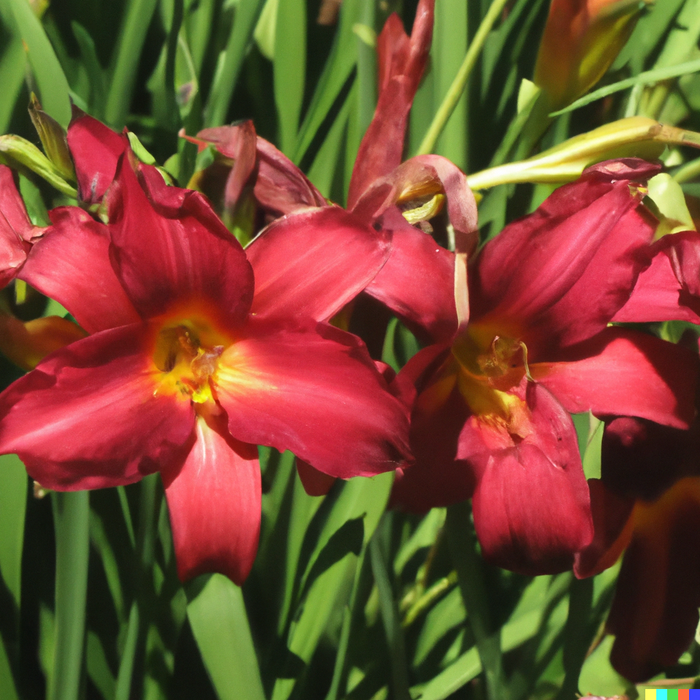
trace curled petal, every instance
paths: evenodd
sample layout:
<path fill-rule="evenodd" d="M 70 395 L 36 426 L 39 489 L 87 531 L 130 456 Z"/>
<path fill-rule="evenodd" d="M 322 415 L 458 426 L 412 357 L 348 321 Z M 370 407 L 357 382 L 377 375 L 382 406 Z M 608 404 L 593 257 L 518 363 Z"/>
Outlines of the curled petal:
<path fill-rule="evenodd" d="M 91 333 L 140 321 L 140 316 L 127 296 L 113 268 L 109 254 L 110 240 L 107 227 L 96 221 L 86 212 L 76 207 L 62 207 L 51 211 L 52 225 L 43 238 L 36 242 L 22 271 L 21 278 L 43 293 L 59 302 L 71 313 L 81 326 Z"/>
<path fill-rule="evenodd" d="M 0 452 L 16 453 L 22 460 L 31 476 L 48 488 L 60 490 L 92 489 L 132 483 L 166 465 L 182 463 L 190 448 L 194 422 L 190 401 L 168 393 L 156 393 L 158 373 L 151 359 L 153 332 L 146 326 L 132 325 L 101 332 L 77 341 L 52 354 L 33 371 L 16 381 L 0 395 Z"/>
<path fill-rule="evenodd" d="M 291 215 L 278 220 L 269 227 L 247 247 L 246 252 L 255 275 L 255 294 L 251 311 L 259 316 L 302 317 L 325 322 L 365 288 L 381 269 L 389 255 L 391 234 L 385 231 L 378 232 L 364 225 L 351 214 L 337 207 L 326 207 Z"/>
<path fill-rule="evenodd" d="M 378 179 L 362 194 L 352 211 L 367 222 L 374 222 L 390 207 L 396 204 L 404 204 L 440 194 L 446 196 L 449 220 L 454 230 L 457 251 L 472 254 L 478 241 L 476 201 L 463 172 L 446 158 L 435 155 L 423 155 L 412 158 L 401 164 L 387 176 Z"/>
<path fill-rule="evenodd" d="M 253 165 L 257 164 L 257 173 L 255 177 L 254 195 L 261 206 L 279 215 L 284 215 L 306 207 L 321 207 L 326 205 L 326 200 L 297 166 L 269 142 L 259 137 L 255 139 L 255 149 L 256 161 L 251 165 L 249 155 L 249 145 L 252 122 L 246 122 L 239 125 L 209 128 L 199 132 L 196 139 L 189 140 L 213 145 L 224 156 L 235 161 L 234 167 L 229 176 L 226 188 L 226 196 L 229 201 L 253 172 Z"/>
<path fill-rule="evenodd" d="M 335 477 L 367 476 L 395 469 L 409 459 L 407 410 L 401 402 L 390 394 L 386 383 L 376 369 L 365 349 L 354 337 L 330 327 L 288 329 L 251 319 L 244 336 L 221 355 L 215 382 L 218 398 L 227 412 L 231 434 L 239 440 L 272 446 L 281 451 L 288 449 L 320 471 Z"/>
<path fill-rule="evenodd" d="M 694 400 L 698 369 L 696 355 L 680 346 L 637 332 L 619 328 L 609 328 L 590 340 L 571 349 L 570 360 L 565 356 L 558 362 L 531 364 L 530 369 L 533 377 L 555 394 L 566 409 L 573 413 L 591 411 L 597 415 L 615 415 L 636 416 L 677 428 L 687 428 L 693 418 L 695 411 Z"/>
<path fill-rule="evenodd" d="M 112 247 L 112 259 L 119 278 L 134 306 L 145 317 L 154 317 L 165 313 L 178 305 L 198 303 L 214 308 L 225 323 L 235 326 L 242 322 L 249 310 L 253 292 L 252 271 L 241 247 L 226 229 L 199 193 L 168 187 L 155 190 L 153 181 L 149 186 L 157 200 L 149 201 L 127 159 L 122 158 L 115 182 L 109 193 Z"/>
<path fill-rule="evenodd" d="M 196 422 L 196 440 L 181 468 L 171 468 L 162 472 L 170 514 L 179 578 L 183 582 L 203 573 L 223 573 L 240 586 L 245 581 L 253 564 L 258 544 L 261 508 L 261 480 L 257 448 L 253 445 L 238 442 L 228 435 L 225 420 L 198 416 Z"/>

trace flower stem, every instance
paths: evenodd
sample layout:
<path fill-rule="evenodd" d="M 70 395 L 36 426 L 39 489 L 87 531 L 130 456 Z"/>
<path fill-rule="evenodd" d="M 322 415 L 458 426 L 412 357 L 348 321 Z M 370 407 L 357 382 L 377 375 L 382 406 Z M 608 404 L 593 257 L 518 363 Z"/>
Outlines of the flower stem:
<path fill-rule="evenodd" d="M 89 556 L 89 491 L 53 493 L 54 518 L 56 534 L 56 581 L 55 598 L 56 620 L 53 672 L 50 682 L 48 698 L 52 700 L 75 700 L 79 697 L 83 668 L 88 564 Z"/>
<path fill-rule="evenodd" d="M 465 88 L 468 79 L 474 67 L 490 31 L 509 0 L 493 0 L 474 37 L 467 51 L 461 66 L 434 118 L 418 150 L 418 155 L 428 154 L 432 152 L 439 137 L 456 106 Z"/>

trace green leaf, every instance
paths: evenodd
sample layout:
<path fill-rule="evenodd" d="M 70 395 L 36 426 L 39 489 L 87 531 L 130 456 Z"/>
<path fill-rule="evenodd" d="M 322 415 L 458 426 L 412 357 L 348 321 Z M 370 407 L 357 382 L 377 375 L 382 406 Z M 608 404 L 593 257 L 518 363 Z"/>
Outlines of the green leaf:
<path fill-rule="evenodd" d="M 308 172 L 308 177 L 325 197 L 334 199 L 333 186 L 337 180 L 342 165 L 343 147 L 343 140 L 346 135 L 351 103 L 347 98 L 343 104 L 315 158 Z M 336 199 L 345 199 L 343 193 Z"/>
<path fill-rule="evenodd" d="M 202 581 L 196 580 L 186 587 L 189 601 L 187 609 L 188 618 L 203 661 L 220 700 L 265 700 L 264 693 L 246 610 L 241 590 L 223 575 L 215 574 L 210 576 L 199 592 L 195 591 Z"/>
<path fill-rule="evenodd" d="M 56 534 L 56 582 L 55 607 L 56 611 L 53 671 L 49 680 L 48 697 L 52 700 L 78 700 L 84 671 L 83 655 L 85 640 L 85 627 L 89 549 L 89 491 L 52 493 Z"/>
<path fill-rule="evenodd" d="M 65 180 L 56 166 L 32 143 L 18 136 L 12 135 L 1 135 L 0 140 L 0 162 L 19 170 L 28 170 L 34 172 L 62 193 L 73 198 L 77 197 L 77 191 Z"/>
<path fill-rule="evenodd" d="M 287 648 L 291 655 L 305 664 L 309 663 L 330 620 L 345 604 L 350 594 L 357 564 L 357 546 L 366 547 L 376 528 L 387 503 L 394 475 L 392 471 L 373 477 L 357 477 L 345 482 L 337 482 L 305 531 L 304 551 L 298 556 L 295 603 L 291 610 L 295 614 L 287 635 Z M 273 700 L 285 700 L 295 688 L 297 673 L 281 670 L 291 677 L 278 678 L 273 691 Z M 357 521 L 362 522 L 362 543 L 357 540 Z M 339 553 L 333 552 L 337 544 L 341 545 Z"/>
<path fill-rule="evenodd" d="M 2 614 L 0 618 L 0 697 L 11 699 L 17 698 L 13 671 L 19 659 L 19 643 L 20 627 L 22 554 L 24 541 L 24 532 L 28 479 L 26 471 L 21 461 L 14 455 L 0 456 L 0 469 L 2 473 L 2 489 L 0 489 L 0 546 L 0 584 L 4 592 L 2 596 Z"/>
<path fill-rule="evenodd" d="M 590 413 L 589 433 L 586 444 L 585 453 L 583 459 L 583 465 L 584 473 L 587 479 L 594 478 L 600 478 L 601 470 L 602 439 L 604 432 L 604 423 L 596 418 Z"/>
<path fill-rule="evenodd" d="M 503 697 L 505 690 L 505 680 L 502 665 L 501 630 L 496 628 L 490 618 L 486 586 L 484 578 L 484 565 L 476 551 L 476 538 L 471 520 L 471 509 L 469 503 L 459 503 L 448 507 L 447 512 L 446 526 L 451 557 L 457 572 L 461 591 L 467 613 L 467 621 L 474 635 L 486 678 L 488 697 L 493 700 Z"/>
<path fill-rule="evenodd" d="M 225 49 L 220 56 L 207 104 L 205 110 L 205 125 L 209 127 L 222 125 L 225 121 L 227 112 L 244 58 L 252 38 L 253 32 L 265 0 L 240 0 L 236 6 L 234 23 Z"/>
<path fill-rule="evenodd" d="M 304 84 L 306 60 L 306 4 L 304 0 L 278 0 L 273 66 L 274 72 L 274 92 L 279 124 L 279 134 L 281 150 L 291 158 L 295 149 L 304 93 Z"/>
<path fill-rule="evenodd" d="M 13 37 L 7 45 L 0 59 L 0 94 L 4 97 L 0 102 L 0 133 L 4 133 L 8 130 L 11 118 L 23 84 L 25 75 L 26 55 L 23 48 L 21 38 Z"/>
<path fill-rule="evenodd" d="M 481 673 L 482 667 L 477 649 L 474 647 L 460 656 L 456 661 L 426 684 L 418 689 L 411 689 L 413 698 L 420 694 L 420 700 L 444 700 L 472 680 Z"/>
<path fill-rule="evenodd" d="M 94 40 L 87 30 L 77 21 L 71 21 L 71 28 L 80 50 L 82 65 L 86 68 L 89 84 L 89 113 L 99 119 L 102 119 L 105 106 L 106 91 L 104 71 L 98 58 Z"/>
<path fill-rule="evenodd" d="M 25 0 L 0 0 L 4 7 L 10 9 L 15 19 L 18 34 L 26 46 L 27 55 L 37 86 L 41 102 L 45 111 L 60 123 L 63 127 L 67 127 L 71 117 L 71 112 L 68 82 L 44 29 L 40 21 L 33 12 L 30 4 Z"/>
<path fill-rule="evenodd" d="M 589 694 L 610 697 L 618 695 L 627 695 L 633 685 L 617 673 L 612 666 L 609 659 L 614 637 L 607 635 L 586 660 L 582 667 L 578 681 L 578 688 L 585 694 Z"/>
<path fill-rule="evenodd" d="M 639 85 L 648 85 L 700 71 L 700 59 L 688 61 L 670 67 L 658 68 L 641 73 L 636 76 L 603 87 L 575 101 L 565 108 L 551 113 L 550 117 L 558 116 L 575 110 L 585 106 L 597 100 L 623 90 Z"/>
<path fill-rule="evenodd" d="M 392 695 L 395 700 L 410 700 L 408 681 L 405 644 L 397 607 L 395 601 L 387 563 L 386 539 L 380 529 L 375 535 L 370 542 L 369 546 L 372 568 L 379 596 L 379 604 L 387 642 L 391 669 L 392 687 Z"/>
<path fill-rule="evenodd" d="M 112 59 L 109 84 L 109 89 L 105 111 L 105 119 L 110 126 L 120 130 L 124 125 L 128 115 L 147 31 L 157 5 L 157 0 L 128 0 L 122 19 L 122 23 Z"/>
<path fill-rule="evenodd" d="M 18 613 L 21 600 L 21 565 L 24 536 L 24 522 L 26 506 L 28 479 L 24 466 L 16 455 L 2 455 L 0 459 L 0 470 L 2 474 L 2 487 L 0 491 L 0 545 L 0 575 Z M 0 623 L 0 630 L 5 625 Z"/>
<path fill-rule="evenodd" d="M 434 104 L 433 113 L 437 110 L 445 97 L 453 80 L 459 69 L 461 61 L 467 50 L 467 4 L 462 0 L 443 0 L 435 5 L 435 23 L 431 55 L 431 63 L 434 80 Z M 467 139 L 468 133 L 467 90 L 459 98 L 436 144 L 436 152 L 448 158 L 463 170 L 467 168 Z"/>
<path fill-rule="evenodd" d="M 300 129 L 294 155 L 294 162 L 300 163 L 322 125 L 328 116 L 343 88 L 349 80 L 356 63 L 356 36 L 352 29 L 360 16 L 361 0 L 346 0 L 341 4 L 340 18 L 335 40 Z M 346 99 L 341 110 L 334 121 L 326 141 L 337 137 L 340 121 L 348 120 L 346 111 L 350 102 Z M 322 192 L 326 192 L 321 185 L 318 176 L 312 176 L 313 167 L 309 174 L 310 178 Z M 316 159 L 322 158 L 320 151 Z M 336 133 L 336 137 L 331 136 L 332 131 Z"/>

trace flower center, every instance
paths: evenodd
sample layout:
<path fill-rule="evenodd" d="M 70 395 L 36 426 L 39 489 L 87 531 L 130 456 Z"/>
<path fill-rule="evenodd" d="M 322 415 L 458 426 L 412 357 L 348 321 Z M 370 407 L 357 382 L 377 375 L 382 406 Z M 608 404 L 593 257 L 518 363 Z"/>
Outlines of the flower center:
<path fill-rule="evenodd" d="M 458 387 L 472 413 L 487 423 L 504 428 L 510 433 L 519 434 L 524 405 L 522 400 L 511 391 L 520 384 L 524 374 L 528 374 L 527 363 L 527 351 L 523 342 L 512 338 L 493 335 L 489 342 L 472 334 L 467 330 L 453 345 L 452 351 L 459 367 L 458 378 Z"/>
<path fill-rule="evenodd" d="M 156 338 L 153 356 L 153 362 L 159 371 L 156 379 L 158 386 L 155 393 L 170 393 L 181 396 L 199 404 L 216 399 L 215 389 L 212 379 L 217 372 L 219 358 L 230 341 L 203 319 L 180 319 L 163 325 Z"/>

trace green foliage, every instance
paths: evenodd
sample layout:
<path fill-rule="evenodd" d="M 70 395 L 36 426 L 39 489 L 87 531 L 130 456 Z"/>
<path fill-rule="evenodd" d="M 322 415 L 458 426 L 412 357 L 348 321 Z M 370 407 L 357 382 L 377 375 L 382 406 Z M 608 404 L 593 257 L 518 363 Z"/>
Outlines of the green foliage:
<path fill-rule="evenodd" d="M 481 560 L 469 507 L 463 504 L 417 516 L 388 509 L 393 473 L 336 483 L 325 498 L 307 496 L 296 473 L 293 456 L 262 447 L 263 515 L 259 553 L 251 577 L 241 589 L 219 575 L 202 577 L 182 587 L 177 578 L 167 510 L 157 478 L 107 491 L 57 494 L 35 500 L 25 470 L 14 455 L 0 458 L 0 699 L 218 698 L 222 700 L 380 699 L 406 700 L 572 698 L 578 693 L 633 696 L 637 691 L 609 666 L 610 637 L 603 633 L 618 567 L 581 582 L 568 573 L 531 579 L 492 568 Z M 374 113 L 377 93 L 376 39 L 389 10 L 398 9 L 410 29 L 416 3 L 343 0 L 335 27 L 317 27 L 318 0 L 54 0 L 50 3 L 0 0 L 0 134 L 0 159 L 21 171 L 21 189 L 34 222 L 45 225 L 48 208 L 76 201 L 75 185 L 41 152 L 25 108 L 35 91 L 45 112 L 65 128 L 71 117 L 70 101 L 117 129 L 129 127 L 139 157 L 163 164 L 184 187 L 194 170 L 196 148 L 177 136 L 247 118 L 306 173 L 325 196 L 343 204 L 360 141 Z M 548 6 L 544 0 L 515 0 L 496 13 L 488 1 L 438 0 L 429 66 L 412 109 L 406 153 L 419 152 L 472 46 L 467 82 L 453 93 L 454 108 L 427 142 L 469 173 L 526 158 L 623 116 L 642 115 L 696 129 L 700 127 L 699 69 L 700 1 L 659 0 L 645 15 L 599 88 L 552 115 L 538 94 L 527 91 Z M 507 222 L 530 211 L 545 192 L 528 183 L 496 185 L 485 193 L 479 211 L 482 241 L 497 235 Z M 396 372 L 420 349 L 419 339 L 392 317 L 380 344 L 381 359 Z M 599 477 L 603 424 L 588 414 L 575 417 L 586 476 Z M 675 144 L 663 154 L 677 181 L 692 186 L 700 173 L 700 160 Z M 66 311 L 33 293 L 20 305 L 7 288 L 1 302 L 25 319 Z M 687 660 L 668 675 L 700 676 L 699 649 L 695 643 Z M 674 321 L 652 330 L 675 343 L 694 325 Z M 21 372 L 2 359 L 3 387 Z"/>

